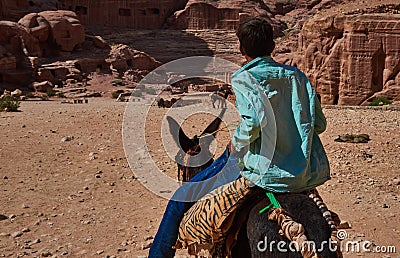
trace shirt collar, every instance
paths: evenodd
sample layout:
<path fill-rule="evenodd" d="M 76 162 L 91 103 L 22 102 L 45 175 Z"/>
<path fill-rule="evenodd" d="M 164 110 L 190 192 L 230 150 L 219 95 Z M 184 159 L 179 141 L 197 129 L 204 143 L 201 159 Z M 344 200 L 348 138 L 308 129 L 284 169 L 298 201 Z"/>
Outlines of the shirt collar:
<path fill-rule="evenodd" d="M 269 56 L 265 56 L 261 57 L 258 57 L 249 62 L 243 66 L 232 75 L 232 77 L 234 77 L 236 76 L 243 71 L 252 66 L 258 62 L 262 60 L 264 60 L 268 62 L 274 60 Z"/>

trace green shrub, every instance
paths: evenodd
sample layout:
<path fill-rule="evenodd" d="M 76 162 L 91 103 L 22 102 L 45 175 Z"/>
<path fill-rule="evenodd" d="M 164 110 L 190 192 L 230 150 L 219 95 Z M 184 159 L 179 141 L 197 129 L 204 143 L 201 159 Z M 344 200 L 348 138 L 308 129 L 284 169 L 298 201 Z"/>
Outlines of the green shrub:
<path fill-rule="evenodd" d="M 370 106 L 379 106 L 392 104 L 392 101 L 386 98 L 378 97 L 376 99 L 375 97 L 369 105 Z"/>
<path fill-rule="evenodd" d="M 115 85 L 120 85 L 120 86 L 124 85 L 122 80 L 120 79 L 115 79 L 112 84 Z"/>
<path fill-rule="evenodd" d="M 17 100 L 16 100 L 10 96 L 6 96 L 0 99 L 0 111 L 14 112 L 18 111 L 19 105 L 20 107 L 20 102 Z"/>
<path fill-rule="evenodd" d="M 52 97 L 56 95 L 56 91 L 53 89 L 49 89 L 49 91 L 48 89 L 46 93 L 48 97 Z"/>
<path fill-rule="evenodd" d="M 57 97 L 62 98 L 66 98 L 65 94 L 63 92 L 59 92 L 57 95 Z"/>

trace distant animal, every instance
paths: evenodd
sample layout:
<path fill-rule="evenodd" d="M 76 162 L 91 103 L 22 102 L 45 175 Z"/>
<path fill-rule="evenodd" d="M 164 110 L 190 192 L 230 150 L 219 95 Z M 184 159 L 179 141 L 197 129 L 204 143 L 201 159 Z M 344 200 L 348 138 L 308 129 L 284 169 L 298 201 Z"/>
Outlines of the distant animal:
<path fill-rule="evenodd" d="M 157 104 L 159 108 L 171 108 L 175 103 L 181 99 L 182 98 L 173 98 L 170 100 L 164 100 L 163 98 L 159 98 L 161 99 L 158 99 Z"/>
<path fill-rule="evenodd" d="M 221 108 L 226 108 L 226 100 L 228 97 L 228 96 L 233 94 L 231 90 L 229 89 L 225 90 L 220 90 L 212 93 L 210 96 L 213 108 Z M 215 104 L 218 103 L 218 105 Z"/>
<path fill-rule="evenodd" d="M 371 140 L 368 134 L 343 134 L 341 135 L 340 135 L 333 141 L 337 142 L 341 142 L 358 143 L 366 143 Z"/>
<path fill-rule="evenodd" d="M 161 98 L 157 100 L 157 104 L 159 108 L 164 108 L 165 106 L 164 100 L 165 99 Z"/>
<path fill-rule="evenodd" d="M 235 217 L 235 222 L 231 225 L 236 225 L 236 231 L 229 231 L 232 235 L 228 235 L 226 239 L 236 239 L 235 244 L 230 250 L 231 254 L 227 257 L 225 246 L 229 243 L 225 242 L 215 244 L 211 251 L 212 257 L 223 257 L 242 258 L 246 257 L 259 258 L 263 257 L 280 258 L 299 258 L 303 255 L 299 252 L 280 252 L 277 245 L 269 245 L 272 243 L 284 243 L 286 248 L 290 247 L 292 242 L 279 233 L 281 229 L 276 221 L 269 220 L 267 211 L 260 215 L 259 211 L 268 205 L 269 201 L 264 197 L 266 192 L 262 191 L 263 195 L 258 194 L 242 206 L 242 208 Z M 304 226 L 307 239 L 315 244 L 316 251 L 323 246 L 323 250 L 313 257 L 334 258 L 338 258 L 342 257 L 340 251 L 336 252 L 327 248 L 326 244 L 334 234 L 336 229 L 334 225 L 332 227 L 333 220 L 329 211 L 323 203 L 321 199 L 316 197 L 310 198 L 310 193 L 291 193 L 289 194 L 276 194 L 276 197 L 284 209 L 290 216 L 295 221 Z M 178 180 L 187 181 L 196 174 L 210 165 L 213 161 L 212 155 L 208 149 L 214 137 L 207 138 L 207 134 L 215 136 L 222 121 L 220 117 L 224 114 L 225 110 L 224 108 L 218 118 L 214 119 L 201 135 L 190 138 L 184 133 L 180 125 L 171 117 L 167 117 L 171 134 L 172 133 L 174 140 L 181 149 L 176 155 L 176 159 L 178 166 Z M 203 221 L 188 231 L 201 232 L 200 234 L 207 234 L 210 225 L 205 225 Z M 196 157 L 200 154 L 205 156 L 201 158 L 206 161 L 203 165 L 197 166 L 190 166 L 192 161 L 196 161 Z M 209 214 L 212 211 L 209 206 L 200 212 Z M 261 244 L 267 244 L 266 249 Z M 229 197 L 224 201 L 229 202 Z M 222 207 L 228 204 L 221 204 Z"/>

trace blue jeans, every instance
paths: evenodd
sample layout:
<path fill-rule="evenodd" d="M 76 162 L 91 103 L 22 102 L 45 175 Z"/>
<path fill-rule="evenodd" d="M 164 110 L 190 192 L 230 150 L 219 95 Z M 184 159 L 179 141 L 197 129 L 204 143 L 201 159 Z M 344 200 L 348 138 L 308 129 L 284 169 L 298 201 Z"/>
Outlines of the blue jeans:
<path fill-rule="evenodd" d="M 229 156 L 229 152 L 227 148 L 224 153 L 207 168 L 196 175 L 189 182 L 198 182 L 208 180 L 201 184 L 185 184 L 177 190 L 172 198 L 168 203 L 162 220 L 149 252 L 149 258 L 173 258 L 175 254 L 175 249 L 172 248 L 176 243 L 180 223 L 186 211 L 193 205 L 195 200 L 199 199 L 203 196 L 219 186 L 235 180 L 239 177 L 240 173 L 237 157 Z M 186 199 L 190 201 L 182 201 Z"/>

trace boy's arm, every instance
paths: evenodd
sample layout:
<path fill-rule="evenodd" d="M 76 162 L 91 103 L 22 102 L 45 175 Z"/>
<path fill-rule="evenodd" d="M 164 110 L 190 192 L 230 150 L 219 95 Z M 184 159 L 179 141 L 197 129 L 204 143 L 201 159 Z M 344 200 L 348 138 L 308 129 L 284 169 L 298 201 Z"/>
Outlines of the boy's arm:
<path fill-rule="evenodd" d="M 257 102 L 253 100 L 255 99 L 254 95 L 251 91 L 247 91 L 245 86 L 242 84 L 247 83 L 242 80 L 233 80 L 232 85 L 235 92 L 236 98 L 236 106 L 241 118 L 241 122 L 234 133 L 231 143 L 231 151 L 236 152 L 240 152 L 252 142 L 259 137 L 261 128 L 258 116 L 256 111 L 254 110 L 258 108 L 253 106 L 257 104 Z"/>
<path fill-rule="evenodd" d="M 315 124 L 314 129 L 317 134 L 320 134 L 326 130 L 327 122 L 325 117 L 322 111 L 322 108 L 320 102 L 316 96 L 315 98 Z"/>

